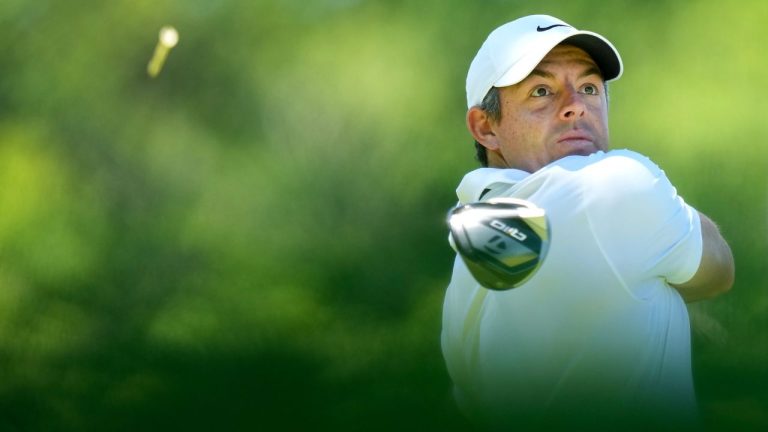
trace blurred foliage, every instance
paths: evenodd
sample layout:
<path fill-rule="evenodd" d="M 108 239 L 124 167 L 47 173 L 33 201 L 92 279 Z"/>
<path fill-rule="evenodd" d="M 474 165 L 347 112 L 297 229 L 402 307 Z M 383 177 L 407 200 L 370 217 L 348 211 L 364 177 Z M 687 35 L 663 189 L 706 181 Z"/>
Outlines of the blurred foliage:
<path fill-rule="evenodd" d="M 454 405 L 439 349 L 440 311 L 452 261 L 443 220 L 462 174 L 475 167 L 472 145 L 464 128 L 464 77 L 471 58 L 490 29 L 526 13 L 549 13 L 608 36 L 624 55 L 625 75 L 611 87 L 611 124 L 614 147 L 638 149 L 661 165 L 686 199 L 719 222 L 737 257 L 737 284 L 729 295 L 693 306 L 695 376 L 706 421 L 715 430 L 765 430 L 768 426 L 768 282 L 764 271 L 768 233 L 768 165 L 765 76 L 768 2 L 668 1 L 521 1 L 227 0 L 4 1 L 0 3 L 0 401 L 0 429 L 9 431 L 334 429 L 339 430 L 469 430 Z M 145 71 L 162 25 L 174 24 L 182 36 L 159 77 L 150 80 Z"/>

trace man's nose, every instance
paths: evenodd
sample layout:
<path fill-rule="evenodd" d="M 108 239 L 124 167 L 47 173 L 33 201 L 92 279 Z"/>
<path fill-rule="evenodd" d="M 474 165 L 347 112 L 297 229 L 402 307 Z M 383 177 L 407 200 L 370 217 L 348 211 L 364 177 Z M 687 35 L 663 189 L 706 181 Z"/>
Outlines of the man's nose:
<path fill-rule="evenodd" d="M 584 102 L 580 93 L 574 89 L 567 92 L 560 111 L 560 118 L 567 121 L 580 118 L 584 116 L 586 109 Z"/>

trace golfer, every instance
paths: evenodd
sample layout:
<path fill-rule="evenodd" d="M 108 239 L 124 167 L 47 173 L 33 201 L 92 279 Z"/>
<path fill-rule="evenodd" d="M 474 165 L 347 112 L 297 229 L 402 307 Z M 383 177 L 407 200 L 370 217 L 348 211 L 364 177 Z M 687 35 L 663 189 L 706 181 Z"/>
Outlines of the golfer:
<path fill-rule="evenodd" d="M 536 274 L 521 287 L 505 291 L 492 291 L 478 285 L 458 256 L 444 301 L 442 350 L 460 408 L 471 418 L 484 425 L 505 430 L 538 429 L 548 426 L 593 426 L 604 429 L 639 423 L 678 428 L 695 427 L 697 411 L 691 366 L 690 327 L 686 303 L 718 296 L 730 289 L 735 275 L 731 250 L 711 220 L 685 202 L 660 168 L 642 154 L 627 150 L 609 150 L 607 82 L 620 78 L 623 63 L 615 47 L 601 35 L 579 30 L 552 16 L 537 15 L 520 18 L 493 30 L 476 54 L 467 74 L 467 126 L 476 143 L 477 157 L 483 167 L 467 173 L 456 190 L 461 204 L 501 197 L 524 198 L 548 212 L 552 239 L 549 252 Z"/>

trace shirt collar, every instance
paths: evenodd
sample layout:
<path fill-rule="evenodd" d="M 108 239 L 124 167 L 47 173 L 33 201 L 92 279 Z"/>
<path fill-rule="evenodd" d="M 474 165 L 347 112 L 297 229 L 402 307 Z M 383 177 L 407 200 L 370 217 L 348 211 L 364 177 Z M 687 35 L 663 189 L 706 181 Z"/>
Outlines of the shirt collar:
<path fill-rule="evenodd" d="M 496 183 L 501 183 L 513 185 L 521 181 L 531 174 L 522 170 L 514 169 L 484 168 L 479 168 L 466 174 L 459 185 L 456 191 L 460 204 L 466 204 L 478 200 L 485 189 Z"/>

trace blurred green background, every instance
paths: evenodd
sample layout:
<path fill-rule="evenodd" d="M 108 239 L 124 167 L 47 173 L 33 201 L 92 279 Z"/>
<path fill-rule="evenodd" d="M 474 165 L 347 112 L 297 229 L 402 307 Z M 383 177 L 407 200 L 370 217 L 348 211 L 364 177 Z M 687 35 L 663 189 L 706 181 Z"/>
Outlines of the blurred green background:
<path fill-rule="evenodd" d="M 765 85 L 768 68 L 768 1 L 561 1 L 189 0 L 48 1 L 4 0 L 0 4 L 0 431 L 196 430 L 469 430 L 453 404 L 439 348 L 441 301 L 453 261 L 443 220 L 462 174 L 475 167 L 472 144 L 464 125 L 464 76 L 473 55 L 491 29 L 522 14 L 547 13 L 609 37 L 623 55 L 626 74 L 610 88 L 613 147 L 640 150 L 663 167 L 684 198 L 716 220 L 734 249 L 738 278 L 731 294 L 692 307 L 695 378 L 705 420 L 712 430 L 766 430 L 768 426 L 768 285 L 765 274 L 768 234 L 768 94 Z M 161 25 L 177 27 L 181 39 L 156 80 L 145 73 Z"/>

